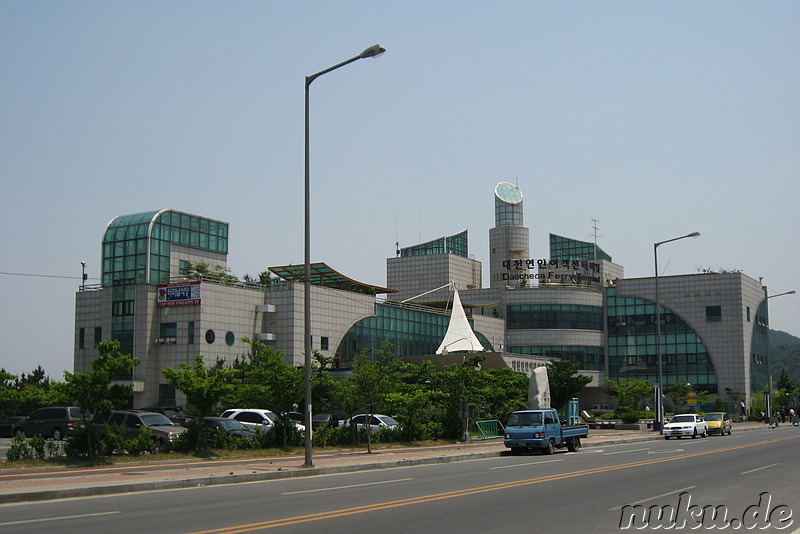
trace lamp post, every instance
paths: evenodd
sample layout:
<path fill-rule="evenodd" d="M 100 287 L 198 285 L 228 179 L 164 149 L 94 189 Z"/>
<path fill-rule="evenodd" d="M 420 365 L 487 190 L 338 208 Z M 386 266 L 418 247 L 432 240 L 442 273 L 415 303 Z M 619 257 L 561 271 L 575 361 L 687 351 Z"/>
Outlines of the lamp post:
<path fill-rule="evenodd" d="M 87 278 L 86 271 L 85 273 L 86 265 L 87 261 L 81 261 L 82 271 L 82 278 L 81 291 L 84 292 L 85 290 L 85 286 Z"/>
<path fill-rule="evenodd" d="M 381 45 L 377 44 L 364 50 L 361 54 L 319 72 L 305 77 L 305 201 L 305 234 L 304 238 L 305 248 L 304 291 L 304 346 L 305 382 L 305 467 L 313 467 L 312 452 L 312 414 L 311 391 L 311 328 L 310 311 L 311 307 L 310 290 L 310 196 L 309 145 L 309 88 L 312 82 L 320 76 L 363 58 L 377 57 L 384 53 L 385 49 Z"/>
<path fill-rule="evenodd" d="M 655 400 L 657 413 L 653 428 L 654 431 L 662 431 L 664 415 L 663 404 L 663 370 L 661 344 L 661 328 L 659 284 L 658 261 L 658 247 L 663 244 L 687 238 L 692 238 L 700 236 L 700 232 L 694 232 L 689 234 L 660 242 L 654 243 L 655 293 L 656 325 L 657 366 L 658 368 L 658 386 L 657 397 Z"/>
<path fill-rule="evenodd" d="M 773 415 L 771 409 L 772 378 L 771 371 L 771 364 L 769 352 L 770 351 L 769 336 L 769 315 L 768 306 L 767 304 L 766 329 L 766 357 L 767 361 L 768 383 L 769 388 L 765 400 L 767 422 L 771 422 L 772 417 Z M 765 297 L 765 301 L 767 301 L 771 298 L 773 298 L 786 295 L 795 294 L 796 290 L 789 291 L 773 295 L 767 295 L 767 289 L 764 285 Z"/>

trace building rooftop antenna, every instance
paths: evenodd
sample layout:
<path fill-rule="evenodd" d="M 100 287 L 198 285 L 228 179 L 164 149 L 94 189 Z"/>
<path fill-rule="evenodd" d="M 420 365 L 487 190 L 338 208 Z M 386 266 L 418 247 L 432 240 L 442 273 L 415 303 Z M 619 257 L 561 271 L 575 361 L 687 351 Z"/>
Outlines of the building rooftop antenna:
<path fill-rule="evenodd" d="M 594 243 L 593 252 L 593 259 L 597 260 L 597 243 L 598 237 L 603 237 L 598 235 L 598 228 L 597 224 L 599 220 L 592 218 L 593 226 L 593 245 Z"/>

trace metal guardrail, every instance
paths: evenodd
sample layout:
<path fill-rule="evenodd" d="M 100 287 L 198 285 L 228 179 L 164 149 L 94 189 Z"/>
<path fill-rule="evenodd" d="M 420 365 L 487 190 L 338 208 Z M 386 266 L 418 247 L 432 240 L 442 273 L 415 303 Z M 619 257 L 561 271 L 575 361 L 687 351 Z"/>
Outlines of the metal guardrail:
<path fill-rule="evenodd" d="M 482 421 L 476 421 L 476 425 L 481 436 L 475 436 L 471 438 L 474 440 L 483 440 L 504 437 L 504 425 L 498 420 L 486 420 Z"/>

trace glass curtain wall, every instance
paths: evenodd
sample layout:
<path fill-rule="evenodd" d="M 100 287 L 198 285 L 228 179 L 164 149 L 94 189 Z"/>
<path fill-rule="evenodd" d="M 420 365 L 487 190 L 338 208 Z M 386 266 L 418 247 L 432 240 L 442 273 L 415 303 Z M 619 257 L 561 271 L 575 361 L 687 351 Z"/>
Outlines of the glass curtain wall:
<path fill-rule="evenodd" d="M 609 377 L 614 380 L 622 378 L 645 380 L 654 384 L 658 382 L 658 374 L 656 334 L 656 310 L 653 302 L 631 297 L 616 297 L 616 288 L 607 288 L 608 353 Z M 660 310 L 662 368 L 665 392 L 676 383 L 690 383 L 697 389 L 717 394 L 718 388 L 714 366 L 705 346 L 690 326 L 672 311 L 662 306 Z"/>

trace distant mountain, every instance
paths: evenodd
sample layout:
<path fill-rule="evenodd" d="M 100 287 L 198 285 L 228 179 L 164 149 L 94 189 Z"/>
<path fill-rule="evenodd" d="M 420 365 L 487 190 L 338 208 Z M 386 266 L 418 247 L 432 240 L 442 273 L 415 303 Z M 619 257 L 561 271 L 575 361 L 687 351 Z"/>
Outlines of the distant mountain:
<path fill-rule="evenodd" d="M 788 376 L 794 383 L 800 385 L 800 338 L 784 332 L 770 330 L 769 337 L 770 369 L 773 379 L 777 380 L 784 368 Z"/>
<path fill-rule="evenodd" d="M 782 331 L 770 330 L 769 338 L 769 342 L 771 346 L 788 345 L 800 345 L 800 338 L 797 337 Z"/>

